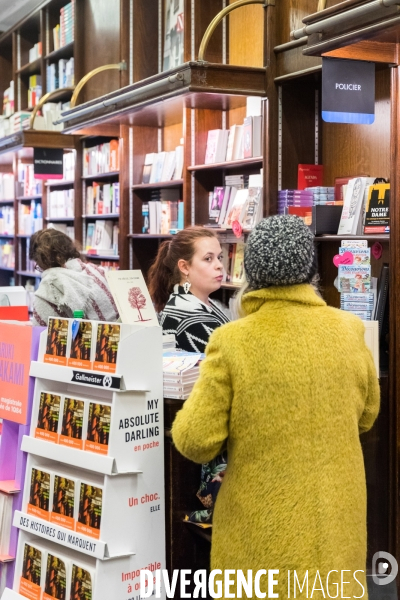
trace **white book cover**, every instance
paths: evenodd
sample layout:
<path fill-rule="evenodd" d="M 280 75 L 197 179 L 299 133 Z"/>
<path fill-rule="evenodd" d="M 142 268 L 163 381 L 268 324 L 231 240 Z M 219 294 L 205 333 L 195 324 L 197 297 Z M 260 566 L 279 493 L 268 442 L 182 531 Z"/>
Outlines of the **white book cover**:
<path fill-rule="evenodd" d="M 100 250 L 107 252 L 109 252 L 112 247 L 112 229 L 113 225 L 111 221 L 103 220 L 96 220 L 95 223 L 95 228 L 93 244 L 93 248 L 99 251 Z"/>
<path fill-rule="evenodd" d="M 344 201 L 341 218 L 338 230 L 338 235 L 356 235 L 364 194 L 365 186 L 372 184 L 375 178 L 358 177 L 349 180 Z"/>
<path fill-rule="evenodd" d="M 231 194 L 231 189 L 233 189 L 229 186 L 225 186 L 225 191 L 223 200 L 218 221 L 219 225 L 221 225 L 224 223 L 228 207 Z"/>
<path fill-rule="evenodd" d="M 217 162 L 217 156 L 218 142 L 220 134 L 223 130 L 217 129 L 208 131 L 207 140 L 206 151 L 204 163 L 207 164 L 212 164 Z"/>
<path fill-rule="evenodd" d="M 241 125 L 236 127 L 235 133 L 233 149 L 233 160 L 238 160 L 242 158 L 243 156 L 243 146 L 242 142 L 243 138 L 243 125 Z"/>
<path fill-rule="evenodd" d="M 176 165 L 176 154 L 175 150 L 167 153 L 167 157 L 165 161 L 163 176 L 162 182 L 163 181 L 168 181 L 172 180 L 175 171 Z"/>
<path fill-rule="evenodd" d="M 161 178 L 163 173 L 166 156 L 167 153 L 163 151 L 158 153 L 156 162 L 155 173 L 155 182 L 161 182 L 162 180 Z"/>
<path fill-rule="evenodd" d="M 246 208 L 248 197 L 249 189 L 242 189 L 237 191 L 237 192 L 226 219 L 226 225 L 231 228 L 234 221 L 242 222 L 243 216 Z"/>
<path fill-rule="evenodd" d="M 173 177 L 174 180 L 181 179 L 182 177 L 183 170 L 184 154 L 183 150 L 184 150 L 182 145 L 178 145 L 175 150 L 176 156 L 176 165 Z"/>
<path fill-rule="evenodd" d="M 158 321 L 157 316 L 149 293 L 141 271 L 137 270 L 116 270 L 106 272 L 107 280 L 112 294 L 118 309 L 122 323 L 137 324 L 147 326 L 158 326 Z"/>
<path fill-rule="evenodd" d="M 228 138 L 227 148 L 225 160 L 228 161 L 232 161 L 233 159 L 233 149 L 234 143 L 235 133 L 237 126 L 238 125 L 232 125 L 230 128 Z"/>

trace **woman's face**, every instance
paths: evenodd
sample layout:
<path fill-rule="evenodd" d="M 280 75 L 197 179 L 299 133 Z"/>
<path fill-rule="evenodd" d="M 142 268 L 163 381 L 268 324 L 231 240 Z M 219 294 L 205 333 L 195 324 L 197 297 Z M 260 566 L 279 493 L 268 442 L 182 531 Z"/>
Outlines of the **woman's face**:
<path fill-rule="evenodd" d="M 221 260 L 222 256 L 221 247 L 218 239 L 214 238 L 205 237 L 198 239 L 195 243 L 195 251 L 190 265 L 182 260 L 183 266 L 178 263 L 183 276 L 180 283 L 186 282 L 186 272 L 188 275 L 188 279 L 191 284 L 190 292 L 202 299 L 203 296 L 207 296 L 220 288 L 223 276 L 223 269 Z"/>

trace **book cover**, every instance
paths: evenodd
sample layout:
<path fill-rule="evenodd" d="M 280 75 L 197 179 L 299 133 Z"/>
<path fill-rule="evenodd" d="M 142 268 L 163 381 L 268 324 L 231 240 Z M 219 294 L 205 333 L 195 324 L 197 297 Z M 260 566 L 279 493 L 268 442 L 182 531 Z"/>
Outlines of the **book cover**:
<path fill-rule="evenodd" d="M 70 600 L 92 600 L 93 590 L 92 580 L 91 573 L 85 569 L 73 563 L 72 568 L 71 585 L 71 589 Z"/>
<path fill-rule="evenodd" d="M 54 478 L 53 495 L 53 502 L 52 511 L 50 515 L 50 521 L 58 524 L 61 526 L 74 531 L 75 523 L 74 517 L 75 505 L 75 480 L 57 475 Z"/>
<path fill-rule="evenodd" d="M 348 181 L 340 222 L 338 230 L 338 235 L 355 235 L 356 233 L 363 202 L 365 186 L 373 183 L 374 178 L 358 177 Z"/>
<path fill-rule="evenodd" d="M 149 217 L 149 205 L 147 202 L 143 202 L 142 205 L 142 233 L 149 233 L 150 228 Z"/>
<path fill-rule="evenodd" d="M 165 28 L 164 33 L 163 70 L 166 71 L 184 63 L 184 0 L 165 0 L 165 9 L 164 18 Z"/>
<path fill-rule="evenodd" d="M 50 473 L 32 467 L 31 473 L 29 498 L 27 510 L 27 513 L 38 517 L 44 520 L 49 520 L 49 511 L 51 478 Z"/>
<path fill-rule="evenodd" d="M 85 246 L 86 250 L 92 249 L 94 236 L 95 228 L 95 224 L 93 223 L 89 223 L 87 224 L 86 237 L 86 242 Z"/>
<path fill-rule="evenodd" d="M 229 130 L 227 149 L 225 160 L 228 162 L 233 160 L 233 155 L 234 143 L 235 133 L 237 126 L 238 125 L 232 125 Z"/>
<path fill-rule="evenodd" d="M 307 164 L 298 164 L 298 182 L 297 189 L 302 190 L 308 187 L 323 186 L 323 165 Z"/>
<path fill-rule="evenodd" d="M 108 252 L 112 249 L 112 233 L 113 225 L 112 221 L 107 220 L 95 220 L 95 228 L 93 242 L 93 248 L 97 250 Z"/>
<path fill-rule="evenodd" d="M 93 366 L 94 369 L 103 371 L 112 372 L 116 372 L 116 365 L 118 349 L 120 338 L 120 325 L 109 323 L 99 323 L 97 327 L 97 337 L 95 359 Z"/>
<path fill-rule="evenodd" d="M 246 208 L 242 221 L 242 225 L 244 229 L 250 229 L 254 228 L 257 223 L 260 212 L 260 202 L 262 205 L 262 192 L 263 188 L 259 187 L 255 188 L 250 186 L 248 189 L 248 196 Z"/>
<path fill-rule="evenodd" d="M 362 265 L 370 265 L 370 260 L 371 248 L 361 248 L 353 247 L 350 240 L 348 240 L 349 244 L 348 246 L 341 246 L 339 249 L 339 255 L 344 255 L 347 251 L 353 255 L 353 266 Z"/>
<path fill-rule="evenodd" d="M 66 592 L 67 584 L 66 567 L 65 562 L 58 557 L 49 553 L 48 552 L 45 583 L 45 588 L 43 596 L 43 600 L 50 600 L 54 599 L 59 600 L 66 600 Z"/>
<path fill-rule="evenodd" d="M 209 216 L 210 221 L 218 222 L 223 202 L 225 191 L 225 187 L 214 187 Z"/>
<path fill-rule="evenodd" d="M 103 492 L 102 488 L 97 487 L 93 485 L 84 483 L 82 481 L 80 488 L 80 495 L 78 520 L 76 524 L 76 531 L 85 535 L 99 539 L 100 537 L 100 532 L 102 508 L 102 498 Z"/>
<path fill-rule="evenodd" d="M 390 184 L 386 183 L 381 183 L 369 186 L 368 196 L 365 209 L 364 234 L 379 233 L 390 233 Z"/>
<path fill-rule="evenodd" d="M 242 222 L 242 218 L 245 210 L 248 197 L 249 189 L 241 189 L 237 191 L 236 195 L 227 215 L 225 223 L 227 227 L 231 227 L 234 221 Z"/>
<path fill-rule="evenodd" d="M 91 356 L 92 350 L 93 322 L 86 320 L 73 320 L 71 324 L 71 343 L 68 361 L 68 366 L 88 369 L 92 368 Z"/>
<path fill-rule="evenodd" d="M 87 438 L 85 442 L 85 450 L 107 455 L 108 450 L 111 416 L 111 406 L 106 404 L 100 404 L 91 402 L 89 405 L 89 410 L 87 432 Z"/>
<path fill-rule="evenodd" d="M 41 439 L 55 443 L 58 443 L 58 428 L 60 412 L 61 396 L 50 392 L 41 392 L 39 402 L 38 418 L 35 433 L 35 437 Z"/>
<path fill-rule="evenodd" d="M 155 155 L 155 153 L 149 153 L 145 155 L 145 159 L 144 163 L 142 181 L 143 184 L 147 184 L 151 181 L 150 180 L 151 171 Z"/>
<path fill-rule="evenodd" d="M 153 326 L 158 325 L 158 319 L 149 293 L 141 271 L 137 270 L 133 270 L 127 271 L 123 270 L 107 271 L 106 276 L 110 289 L 119 312 L 122 323 L 138 324 L 145 326 Z M 183 208 L 183 203 L 179 203 L 178 212 L 181 205 Z M 179 211 L 178 213 L 178 227 L 179 225 Z"/>
<path fill-rule="evenodd" d="M 371 266 L 357 266 L 339 265 L 338 271 L 339 285 L 339 291 L 346 293 L 355 293 L 359 292 L 364 293 L 370 291 L 371 281 Z"/>
<path fill-rule="evenodd" d="M 22 570 L 19 589 L 19 593 L 23 596 L 28 598 L 31 600 L 41 600 L 42 591 L 41 588 L 42 562 L 42 551 L 30 544 L 25 543 L 24 550 Z"/>
<path fill-rule="evenodd" d="M 207 141 L 205 159 L 204 164 L 212 164 L 216 162 L 217 148 L 218 144 L 218 140 L 221 130 L 217 129 L 215 130 L 209 130 L 207 136 Z"/>
<path fill-rule="evenodd" d="M 64 401 L 61 433 L 59 440 L 60 445 L 63 445 L 79 449 L 83 449 L 83 426 L 85 402 L 81 400 L 70 397 L 65 397 Z"/>
<path fill-rule="evenodd" d="M 253 119 L 250 115 L 250 117 L 245 117 L 244 121 L 243 130 L 243 154 L 244 158 L 252 158 L 253 136 Z"/>
<path fill-rule="evenodd" d="M 244 259 L 245 243 L 237 243 L 236 246 L 232 275 L 232 283 L 242 283 L 244 278 Z"/>
<path fill-rule="evenodd" d="M 46 350 L 44 357 L 44 362 L 66 366 L 67 364 L 67 359 L 66 357 L 67 353 L 68 335 L 69 323 L 67 319 L 62 319 L 50 317 L 48 323 L 48 328 Z"/>

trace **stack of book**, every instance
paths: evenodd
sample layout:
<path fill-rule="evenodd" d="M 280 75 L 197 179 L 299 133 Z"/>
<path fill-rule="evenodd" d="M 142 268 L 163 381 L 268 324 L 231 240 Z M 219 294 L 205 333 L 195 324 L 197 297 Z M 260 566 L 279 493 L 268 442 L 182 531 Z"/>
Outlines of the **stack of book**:
<path fill-rule="evenodd" d="M 31 63 L 33 62 L 37 59 L 42 56 L 42 44 L 39 40 L 29 51 L 29 57 L 28 62 Z"/>
<path fill-rule="evenodd" d="M 32 164 L 27 164 L 19 163 L 18 168 L 17 196 L 29 196 L 38 195 L 42 194 L 43 185 L 42 181 L 35 178 L 34 173 L 34 168 Z"/>
<path fill-rule="evenodd" d="M 180 198 L 180 190 L 173 188 L 162 188 L 152 192 L 150 201 L 142 203 L 142 233 L 147 233 L 152 235 L 173 233 L 184 228 L 184 205 Z"/>
<path fill-rule="evenodd" d="M 188 398 L 197 379 L 199 374 L 199 363 L 204 356 L 199 353 L 193 353 L 177 350 L 168 350 L 163 352 L 163 367 L 164 397 L 184 400 Z"/>
<path fill-rule="evenodd" d="M 54 50 L 57 50 L 66 45 L 74 41 L 74 27 L 75 5 L 75 0 L 74 0 L 60 9 L 60 23 L 56 25 L 53 29 L 53 38 Z"/>
<path fill-rule="evenodd" d="M 183 164 L 183 146 L 179 145 L 175 150 L 168 152 L 150 153 L 146 154 L 144 166 L 143 170 L 142 183 L 146 184 L 153 183 L 166 182 L 172 180 L 178 180 L 182 178 Z"/>
<path fill-rule="evenodd" d="M 74 188 L 69 189 L 55 190 L 51 191 L 48 195 L 48 217 L 53 218 L 74 217 Z"/>
<path fill-rule="evenodd" d="M 61 59 L 56 63 L 48 64 L 46 68 L 46 78 L 47 92 L 51 92 L 57 89 L 74 86 L 74 59 L 73 57 L 68 60 L 66 59 Z"/>
<path fill-rule="evenodd" d="M 9 125 L 10 133 L 13 133 L 28 129 L 29 130 L 31 113 L 27 111 L 19 111 L 11 115 L 9 119 Z"/>
<path fill-rule="evenodd" d="M 371 275 L 370 252 L 366 240 L 355 240 L 350 242 L 347 240 L 342 240 L 339 250 L 339 257 L 345 256 L 347 264 L 339 264 L 338 273 L 339 290 L 341 294 L 340 303 L 341 309 L 351 312 L 364 320 L 371 320 L 374 313 L 376 294 L 376 280 L 372 281 Z"/>
<path fill-rule="evenodd" d="M 92 176 L 105 173 L 114 172 L 119 170 L 119 141 L 117 138 L 103 144 L 88 148 L 84 148 L 83 155 L 83 176 Z"/>
<path fill-rule="evenodd" d="M 97 220 L 93 223 L 88 223 L 86 231 L 86 251 L 91 251 L 96 254 L 102 255 L 117 256 L 118 254 L 118 245 L 119 229 L 118 225 L 108 220 Z"/>
<path fill-rule="evenodd" d="M 28 108 L 34 108 L 38 104 L 40 99 L 42 95 L 42 79 L 40 75 L 31 75 L 29 78 L 28 101 Z"/>
<path fill-rule="evenodd" d="M 217 129 L 208 131 L 205 159 L 205 164 L 211 164 L 249 158 L 257 158 L 261 156 L 262 152 L 262 128 L 261 105 L 261 98 L 255 97 L 248 97 L 246 105 L 246 115 L 243 124 L 235 124 L 231 126 L 229 130 L 223 129 Z"/>
<path fill-rule="evenodd" d="M 86 188 L 86 215 L 107 214 L 115 214 L 119 213 L 119 182 L 105 184 L 96 182 L 92 182 L 94 183 Z"/>
<path fill-rule="evenodd" d="M 320 186 L 309 187 L 305 188 L 305 192 L 306 191 L 312 192 L 314 205 L 340 205 L 341 202 L 335 200 L 334 191 L 334 187 Z"/>
<path fill-rule="evenodd" d="M 14 207 L 10 206 L 2 206 L 0 209 L 0 234 L 7 235 L 14 235 L 15 229 L 15 216 Z"/>

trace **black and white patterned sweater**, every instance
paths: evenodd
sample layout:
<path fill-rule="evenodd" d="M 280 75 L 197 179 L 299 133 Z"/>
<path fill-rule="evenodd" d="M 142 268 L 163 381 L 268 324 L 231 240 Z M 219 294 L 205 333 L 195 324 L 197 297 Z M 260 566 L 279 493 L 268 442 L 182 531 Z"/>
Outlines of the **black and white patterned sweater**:
<path fill-rule="evenodd" d="M 204 352 L 206 346 L 210 335 L 218 327 L 229 322 L 229 318 L 217 304 L 210 299 L 210 305 L 206 304 L 191 293 L 185 294 L 183 287 L 176 284 L 172 293 L 165 307 L 160 316 L 160 323 L 165 334 L 174 334 L 176 337 L 177 348 L 191 352 Z"/>

